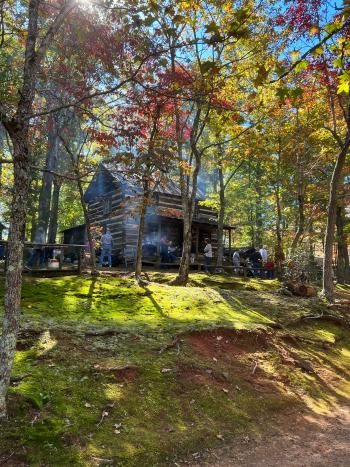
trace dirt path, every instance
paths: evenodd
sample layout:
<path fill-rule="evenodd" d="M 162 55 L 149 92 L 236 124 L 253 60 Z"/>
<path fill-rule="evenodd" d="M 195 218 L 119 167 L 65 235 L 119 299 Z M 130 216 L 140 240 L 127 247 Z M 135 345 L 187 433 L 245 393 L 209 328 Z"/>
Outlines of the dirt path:
<path fill-rule="evenodd" d="M 227 446 L 210 452 L 204 458 L 200 459 L 201 453 L 193 455 L 198 458 L 193 462 L 189 461 L 185 464 L 195 467 L 205 466 L 218 467 L 261 467 L 308 467 L 323 466 L 346 467 L 350 466 L 350 406 L 343 406 L 328 415 L 298 415 L 292 414 L 277 419 L 273 430 L 259 438 L 254 439 L 242 438 Z"/>

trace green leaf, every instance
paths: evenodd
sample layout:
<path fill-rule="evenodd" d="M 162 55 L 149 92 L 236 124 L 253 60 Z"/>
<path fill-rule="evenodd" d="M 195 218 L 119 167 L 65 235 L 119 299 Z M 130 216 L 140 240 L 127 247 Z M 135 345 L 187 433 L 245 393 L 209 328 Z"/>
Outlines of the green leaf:
<path fill-rule="evenodd" d="M 344 64 L 344 61 L 340 58 L 338 58 L 333 61 L 333 66 L 338 68 L 342 68 Z"/>
<path fill-rule="evenodd" d="M 343 92 L 348 94 L 350 89 L 350 71 L 345 71 L 339 78 L 340 83 L 338 87 L 337 93 L 339 94 Z"/>
<path fill-rule="evenodd" d="M 303 60 L 301 61 L 296 65 L 295 69 L 297 73 L 303 70 L 307 69 L 308 65 L 309 64 L 307 60 Z"/>
<path fill-rule="evenodd" d="M 211 70 L 216 67 L 214 62 L 207 60 L 209 61 L 202 62 L 201 65 L 201 72 L 204 74 L 208 73 Z"/>
<path fill-rule="evenodd" d="M 215 34 L 219 33 L 219 29 L 217 25 L 213 20 L 212 22 L 205 26 L 205 32 L 208 34 L 212 33 Z"/>

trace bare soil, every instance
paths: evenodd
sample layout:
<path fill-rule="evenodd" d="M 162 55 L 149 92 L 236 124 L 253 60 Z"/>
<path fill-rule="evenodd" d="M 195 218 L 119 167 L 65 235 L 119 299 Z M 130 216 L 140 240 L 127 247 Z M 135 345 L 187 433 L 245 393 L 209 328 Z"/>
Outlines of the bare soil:
<path fill-rule="evenodd" d="M 342 467 L 348 467 L 350 463 L 350 406 L 341 406 L 327 415 L 291 414 L 276 418 L 273 430 L 268 430 L 263 436 L 254 438 L 242 437 L 231 443 L 227 440 L 223 440 L 224 446 L 210 452 L 203 457 L 200 453 L 194 453 L 195 461 L 189 460 L 183 464 L 195 467 L 203 466 L 220 467 L 255 467 L 259 466 L 274 467 L 323 467 L 327 466 Z"/>

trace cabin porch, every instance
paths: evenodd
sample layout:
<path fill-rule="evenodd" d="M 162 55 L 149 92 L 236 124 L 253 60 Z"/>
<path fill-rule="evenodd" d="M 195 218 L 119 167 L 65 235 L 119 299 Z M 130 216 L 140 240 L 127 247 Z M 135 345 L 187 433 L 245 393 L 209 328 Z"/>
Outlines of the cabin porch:
<path fill-rule="evenodd" d="M 160 216 L 153 216 L 146 219 L 143 247 L 143 261 L 146 263 L 160 263 L 160 242 L 163 235 L 167 240 L 172 242 L 172 251 L 175 258 L 171 264 L 177 264 L 180 260 L 182 252 L 183 236 L 183 223 L 182 219 L 172 218 Z M 213 221 L 195 219 L 192 224 L 192 241 L 191 252 L 193 264 L 201 264 L 203 261 L 203 254 L 205 243 L 206 237 L 211 241 L 213 249 L 213 256 L 216 257 L 217 247 L 217 223 Z M 229 240 L 229 247 L 231 250 L 232 238 L 232 233 L 233 227 L 229 226 L 224 226 L 224 237 Z"/>

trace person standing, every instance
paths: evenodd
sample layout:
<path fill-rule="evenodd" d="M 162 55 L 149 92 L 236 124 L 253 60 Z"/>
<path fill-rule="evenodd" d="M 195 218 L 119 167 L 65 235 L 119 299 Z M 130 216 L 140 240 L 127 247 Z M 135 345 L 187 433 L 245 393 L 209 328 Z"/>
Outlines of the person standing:
<path fill-rule="evenodd" d="M 205 261 L 205 272 L 208 273 L 210 272 L 210 268 L 211 262 L 213 255 L 212 250 L 212 246 L 209 239 L 205 239 L 204 255 Z"/>
<path fill-rule="evenodd" d="M 40 226 L 39 226 L 35 235 L 34 241 L 33 244 L 33 250 L 28 260 L 27 265 L 30 268 L 32 268 L 38 264 L 41 266 L 44 261 L 44 249 L 43 245 L 45 242 L 45 235 L 44 228 Z"/>
<path fill-rule="evenodd" d="M 233 254 L 232 258 L 234 269 L 234 273 L 237 274 L 239 273 L 240 261 L 240 256 L 238 250 L 236 250 Z"/>
<path fill-rule="evenodd" d="M 108 263 L 109 267 L 112 267 L 112 254 L 113 238 L 110 232 L 110 228 L 106 228 L 106 233 L 101 236 L 101 249 L 100 262 L 100 266 L 103 266 L 104 260 L 107 256 L 108 259 Z"/>
<path fill-rule="evenodd" d="M 268 258 L 268 253 L 266 247 L 267 246 L 261 246 L 259 250 L 260 255 L 261 255 L 263 265 L 264 264 L 267 262 Z"/>

